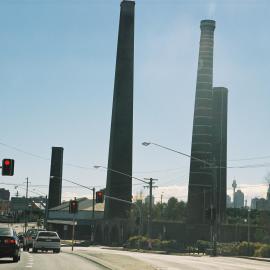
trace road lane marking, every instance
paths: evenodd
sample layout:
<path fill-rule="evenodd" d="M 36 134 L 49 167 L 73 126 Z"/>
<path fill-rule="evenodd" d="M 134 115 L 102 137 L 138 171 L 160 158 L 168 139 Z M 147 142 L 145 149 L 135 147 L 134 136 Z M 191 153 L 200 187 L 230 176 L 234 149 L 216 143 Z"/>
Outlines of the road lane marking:
<path fill-rule="evenodd" d="M 27 259 L 27 263 L 25 267 L 26 268 L 32 268 L 33 266 L 34 260 L 32 254 L 28 253 L 27 252 L 28 258 Z"/>

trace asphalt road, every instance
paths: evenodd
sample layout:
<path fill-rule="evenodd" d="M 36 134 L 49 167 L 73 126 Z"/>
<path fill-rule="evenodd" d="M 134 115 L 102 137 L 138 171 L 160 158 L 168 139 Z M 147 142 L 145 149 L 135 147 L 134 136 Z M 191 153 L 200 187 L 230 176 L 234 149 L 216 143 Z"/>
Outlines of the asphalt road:
<path fill-rule="evenodd" d="M 0 270 L 8 270 L 13 269 L 19 270 L 23 269 L 24 270 L 28 269 L 39 270 L 63 270 L 61 269 L 68 270 L 104 270 L 104 268 L 93 263 L 83 258 L 81 258 L 75 255 L 63 253 L 57 254 L 49 253 L 51 252 L 45 253 L 40 253 L 36 254 L 25 252 L 21 252 L 21 260 L 17 263 L 13 263 L 12 260 L 13 259 L 5 258 L 0 259 Z"/>

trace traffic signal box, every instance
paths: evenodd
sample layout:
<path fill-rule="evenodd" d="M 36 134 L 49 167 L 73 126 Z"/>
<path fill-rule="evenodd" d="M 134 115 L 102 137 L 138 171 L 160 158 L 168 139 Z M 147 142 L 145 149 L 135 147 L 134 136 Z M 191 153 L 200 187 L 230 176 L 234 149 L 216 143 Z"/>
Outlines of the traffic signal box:
<path fill-rule="evenodd" d="M 2 162 L 2 175 L 5 176 L 13 176 L 14 174 L 14 160 L 12 159 L 3 159 Z"/>
<path fill-rule="evenodd" d="M 78 201 L 76 200 L 70 200 L 69 205 L 69 213 L 73 213 L 74 214 L 78 212 Z"/>
<path fill-rule="evenodd" d="M 104 195 L 102 191 L 97 191 L 96 194 L 96 203 L 103 203 L 104 201 Z"/>

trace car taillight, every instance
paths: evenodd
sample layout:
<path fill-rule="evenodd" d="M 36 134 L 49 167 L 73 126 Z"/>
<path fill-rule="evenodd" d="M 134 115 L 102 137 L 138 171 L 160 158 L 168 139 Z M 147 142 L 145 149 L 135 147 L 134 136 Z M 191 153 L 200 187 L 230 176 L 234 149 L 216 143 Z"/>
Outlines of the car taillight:
<path fill-rule="evenodd" d="M 7 239 L 3 241 L 5 242 L 3 243 L 8 244 L 16 244 L 16 240 L 12 239 Z"/>

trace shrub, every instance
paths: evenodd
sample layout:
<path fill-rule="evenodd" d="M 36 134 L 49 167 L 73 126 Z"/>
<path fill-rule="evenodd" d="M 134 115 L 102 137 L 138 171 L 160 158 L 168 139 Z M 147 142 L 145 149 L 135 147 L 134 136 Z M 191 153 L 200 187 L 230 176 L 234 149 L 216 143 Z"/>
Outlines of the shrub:
<path fill-rule="evenodd" d="M 177 242 L 174 240 L 165 240 L 161 241 L 161 249 L 164 250 L 168 251 L 172 250 L 176 250 L 178 249 Z"/>
<path fill-rule="evenodd" d="M 129 238 L 127 242 L 127 245 L 125 245 L 129 248 L 136 248 L 138 244 L 139 239 L 140 241 L 140 236 L 133 236 Z"/>
<path fill-rule="evenodd" d="M 253 243 L 248 244 L 248 242 L 243 242 L 241 243 L 237 246 L 238 250 L 238 255 L 241 256 L 253 256 L 255 251 L 255 247 Z"/>
<path fill-rule="evenodd" d="M 159 239 L 150 239 L 146 237 L 142 236 L 133 236 L 128 239 L 127 243 L 125 243 L 124 247 L 130 248 L 134 248 L 139 249 L 137 248 L 145 249 L 149 249 L 149 243 L 150 241 L 153 250 L 165 250 L 163 251 L 177 250 L 177 242 L 174 240 L 162 241 Z"/>
<path fill-rule="evenodd" d="M 263 245 L 258 249 L 256 250 L 255 255 L 255 256 L 260 257 L 266 258 L 270 258 L 270 245 Z"/>
<path fill-rule="evenodd" d="M 152 247 L 152 249 L 156 250 L 160 250 L 161 248 L 161 240 L 159 239 L 148 239 L 148 241 L 151 241 Z"/>
<path fill-rule="evenodd" d="M 196 244 L 197 247 L 199 252 L 201 252 L 205 253 L 207 249 L 210 249 L 211 247 L 211 243 L 209 241 L 199 240 L 198 240 Z"/>

